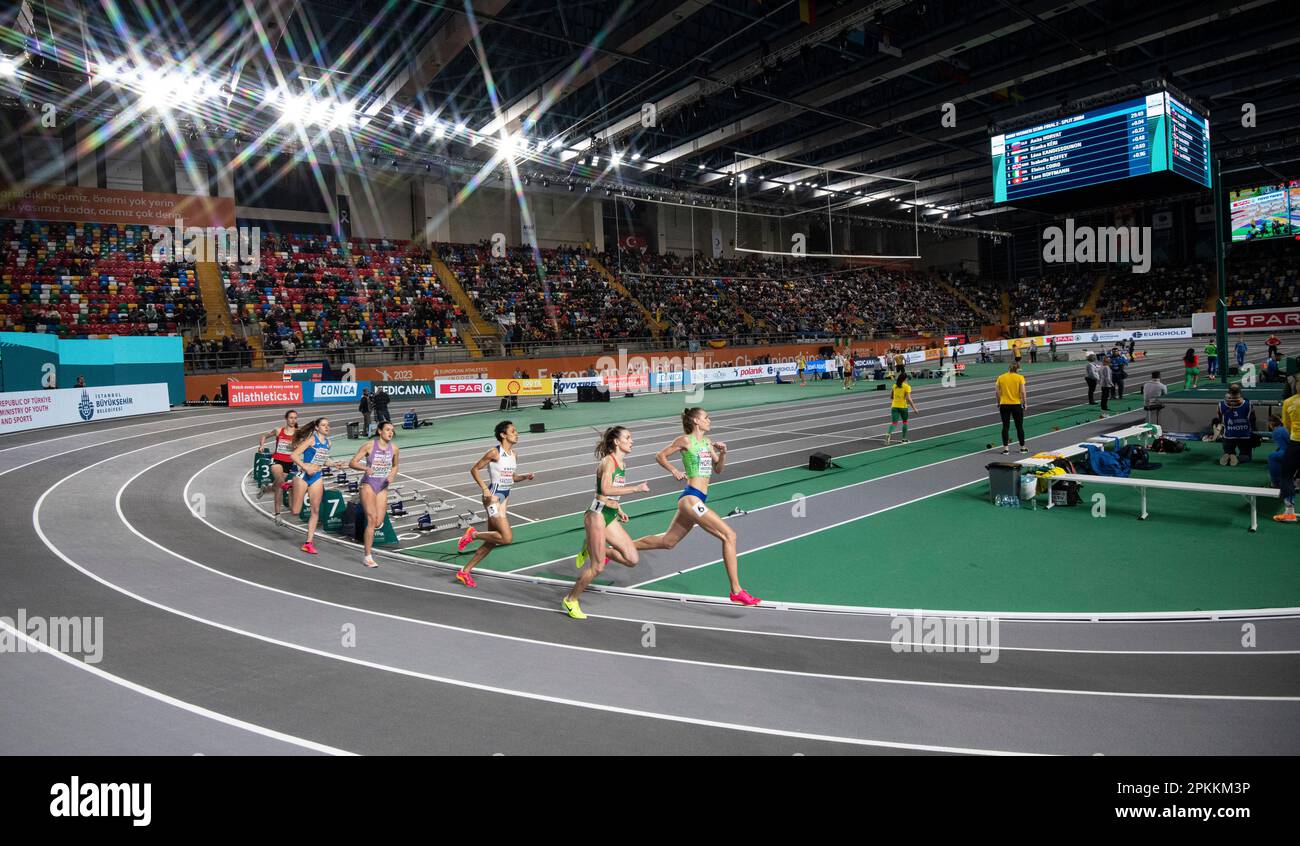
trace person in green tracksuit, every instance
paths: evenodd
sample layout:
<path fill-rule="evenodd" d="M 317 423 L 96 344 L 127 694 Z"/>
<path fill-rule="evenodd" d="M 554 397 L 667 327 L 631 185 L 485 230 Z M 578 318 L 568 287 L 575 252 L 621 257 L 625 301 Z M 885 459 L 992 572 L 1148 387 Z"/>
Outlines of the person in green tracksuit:
<path fill-rule="evenodd" d="M 1216 374 L 1218 359 L 1217 350 L 1217 346 L 1213 340 L 1205 345 L 1204 352 L 1207 359 L 1207 371 L 1208 375 L 1212 376 Z"/>

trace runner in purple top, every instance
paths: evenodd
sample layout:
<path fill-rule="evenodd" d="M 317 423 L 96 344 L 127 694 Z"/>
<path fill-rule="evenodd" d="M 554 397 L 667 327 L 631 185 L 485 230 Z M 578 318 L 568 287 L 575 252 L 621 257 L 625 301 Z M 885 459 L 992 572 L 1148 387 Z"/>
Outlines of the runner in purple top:
<path fill-rule="evenodd" d="M 395 429 L 391 421 L 384 421 L 379 424 L 376 436 L 360 448 L 349 464 L 350 468 L 364 473 L 359 489 L 360 501 L 366 515 L 366 526 L 364 534 L 364 567 L 373 568 L 377 566 L 372 555 L 373 538 L 376 528 L 382 525 L 386 514 L 389 485 L 398 473 L 398 448 L 393 442 Z"/>

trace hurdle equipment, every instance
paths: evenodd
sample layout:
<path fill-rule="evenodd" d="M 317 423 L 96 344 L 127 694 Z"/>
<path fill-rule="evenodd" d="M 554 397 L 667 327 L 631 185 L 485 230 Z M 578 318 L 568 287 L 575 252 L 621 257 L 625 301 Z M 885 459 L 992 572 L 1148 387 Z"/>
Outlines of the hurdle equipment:
<path fill-rule="evenodd" d="M 1280 490 L 1269 488 L 1241 486 L 1123 477 L 1099 476 L 1067 473 L 1047 477 L 1048 510 L 1053 508 L 1052 488 L 1057 482 L 1070 481 L 1080 483 L 1123 486 L 1138 488 L 1141 500 L 1141 512 L 1138 519 L 1145 521 L 1149 515 L 1147 505 L 1147 489 L 1173 490 L 1234 495 L 1241 496 L 1249 501 L 1251 517 L 1249 532 L 1257 532 L 1257 502 L 1258 498 L 1273 499 L 1280 498 Z"/>

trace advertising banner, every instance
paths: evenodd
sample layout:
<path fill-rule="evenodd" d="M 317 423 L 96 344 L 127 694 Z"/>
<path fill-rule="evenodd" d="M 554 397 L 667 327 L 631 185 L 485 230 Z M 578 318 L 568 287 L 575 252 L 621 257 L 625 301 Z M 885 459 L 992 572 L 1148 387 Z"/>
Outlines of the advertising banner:
<path fill-rule="evenodd" d="M 394 398 L 411 399 L 431 399 L 435 397 L 435 383 L 431 381 L 372 382 L 375 392 L 382 392 Z"/>
<path fill-rule="evenodd" d="M 230 381 L 227 387 L 228 405 L 232 407 L 286 405 L 297 405 L 303 403 L 303 382 L 265 382 L 259 383 Z"/>
<path fill-rule="evenodd" d="M 553 379 L 549 378 L 515 379 L 496 379 L 496 391 L 497 395 L 530 397 L 541 396 L 552 396 L 554 392 Z"/>
<path fill-rule="evenodd" d="M 97 388 L 52 389 L 43 391 L 0 393 L 0 434 L 59 425 L 117 419 L 144 414 L 164 412 L 169 409 L 168 390 L 166 383 L 126 385 Z"/>
<path fill-rule="evenodd" d="M 126 223 L 174 227 L 178 218 L 188 227 L 232 227 L 236 223 L 234 198 L 156 193 L 71 186 L 16 186 L 0 184 L 0 218 L 99 223 Z"/>
<path fill-rule="evenodd" d="M 435 380 L 436 398 L 473 397 L 496 397 L 496 379 L 474 379 L 450 378 Z"/>
<path fill-rule="evenodd" d="M 1294 307 L 1281 308 L 1238 310 L 1227 313 L 1227 329 L 1228 333 L 1253 332 L 1271 332 L 1300 329 L 1300 308 Z M 1193 331 L 1197 334 L 1209 334 L 1216 332 L 1216 316 L 1213 311 L 1193 314 Z"/>
<path fill-rule="evenodd" d="M 304 397 L 302 402 L 309 403 L 358 402 L 365 388 L 369 387 L 371 383 L 367 381 L 359 382 L 308 382 L 302 383 Z"/>

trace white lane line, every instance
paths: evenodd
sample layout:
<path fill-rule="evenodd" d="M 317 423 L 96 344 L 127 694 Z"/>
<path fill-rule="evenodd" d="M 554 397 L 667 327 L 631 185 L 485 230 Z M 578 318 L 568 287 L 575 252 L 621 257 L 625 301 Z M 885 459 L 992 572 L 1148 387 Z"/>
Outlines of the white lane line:
<path fill-rule="evenodd" d="M 812 497 L 835 493 L 849 488 L 871 483 L 894 476 L 943 464 L 948 462 L 970 457 L 970 454 L 965 454 L 918 466 L 918 467 L 894 472 L 883 476 L 831 488 L 808 496 Z M 928 422 L 924 425 L 912 427 L 912 431 L 920 430 L 986 416 L 987 412 L 983 411 L 973 415 L 968 415 L 954 419 L 935 422 Z M 992 423 L 981 424 L 961 430 L 912 440 L 910 445 L 914 446 L 928 441 L 960 434 L 981 428 L 986 425 L 996 425 Z M 531 565 L 509 571 L 515 573 L 552 565 L 564 561 L 573 556 L 567 557 Z M 745 480 L 791 469 L 791 467 L 780 467 L 743 476 L 735 481 Z M 1088 420 L 1084 423 L 1062 429 L 1056 432 L 1046 433 L 1027 439 L 1027 443 L 1032 440 L 1049 435 L 1055 435 L 1062 431 L 1067 431 L 1072 428 L 1088 425 L 1097 421 Z M 404 548 L 407 551 L 448 542 L 448 537 L 439 540 Z M 571 518 L 583 512 L 575 512 L 550 518 L 544 518 L 541 522 Z M 760 511 L 765 509 L 790 504 L 787 502 L 782 502 L 750 509 L 750 513 Z M 1026 416 L 1026 420 L 1045 415 L 1057 414 L 1068 409 L 1060 409 L 1055 411 L 1043 412 L 1034 415 Z M 803 452 L 807 447 L 768 455 L 764 458 L 776 457 L 794 452 Z M 529 500 L 529 505 L 546 500 L 561 498 L 573 494 L 564 494 L 541 499 Z M 875 451 L 877 448 L 859 451 L 842 457 L 846 459 Z M 764 459 L 754 458 L 731 462 L 730 466 L 748 463 Z M 653 496 L 670 496 L 670 493 L 658 494 Z M 953 412 L 943 412 L 947 414 Z"/>
<path fill-rule="evenodd" d="M 313 751 L 336 756 L 354 756 L 354 753 L 301 738 L 236 718 L 184 701 L 110 673 L 98 667 L 83 662 L 52 648 L 9 625 L 0 617 L 0 628 L 13 637 L 24 641 L 27 649 L 44 653 L 103 680 L 189 713 L 258 735 Z"/>
<path fill-rule="evenodd" d="M 66 480 L 98 465 L 141 450 L 136 450 L 98 461 L 60 480 L 42 493 L 33 510 L 33 525 L 43 544 L 69 566 L 95 581 L 134 600 L 174 615 L 224 631 L 284 648 L 397 675 L 491 693 L 609 713 L 772 736 L 892 749 L 970 754 L 1004 755 L 1035 754 L 1013 751 L 910 743 L 810 733 L 704 719 L 622 707 L 501 687 L 445 677 L 343 655 L 271 637 L 198 616 L 137 594 L 86 569 L 53 545 L 40 527 L 40 509 L 46 497 Z M 257 727 L 141 687 L 140 692 L 222 722 L 277 737 L 291 743 L 312 744 L 309 748 L 325 751 L 331 748 Z M 263 585 L 254 585 L 263 589 L 286 593 Z M 189 561 L 175 552 L 164 550 L 178 558 Z M 361 613 L 374 614 L 380 613 L 357 608 Z M 213 570 L 230 579 L 235 577 Z M 124 487 L 118 490 L 119 507 L 121 493 Z M 97 669 L 82 664 L 88 670 Z"/>
<path fill-rule="evenodd" d="M 804 538 L 861 520 L 876 516 L 906 505 L 918 502 L 977 483 L 982 480 L 977 477 L 938 491 L 932 492 L 873 511 L 867 514 L 859 515 L 779 540 L 741 551 L 737 550 L 737 555 L 741 556 Z M 723 562 L 720 558 L 708 562 L 634 584 L 640 589 L 646 585 Z M 908 469 L 844 487 L 848 488 L 874 483 L 913 471 Z M 1090 425 L 1094 420 L 1086 423 L 1064 428 L 1058 431 L 1025 439 L 1027 443 L 1045 437 L 1053 436 L 1079 426 Z M 969 459 L 971 455 L 963 455 L 926 465 L 928 467 L 963 459 Z M 753 509 L 748 513 L 753 513 L 777 506 L 784 506 L 789 504 L 785 502 Z M 821 495 L 822 493 L 814 493 L 807 496 L 808 500 Z"/>
<path fill-rule="evenodd" d="M 440 491 L 460 499 L 468 501 L 482 508 L 482 503 L 481 498 L 476 499 L 456 492 L 429 482 L 409 475 L 403 472 L 399 472 L 398 475 L 403 477 L 414 483 L 425 485 L 432 489 Z M 526 522 L 537 522 L 534 518 L 527 517 L 512 508 L 509 512 L 510 515 Z"/>
<path fill-rule="evenodd" d="M 666 662 L 726 670 L 874 684 L 1004 692 L 1152 699 L 1227 701 L 1300 702 L 1300 696 L 1258 696 L 1101 691 L 972 684 L 839 675 L 729 664 L 557 643 L 461 627 L 337 603 L 254 582 L 197 562 L 147 537 L 126 519 L 121 507 L 122 495 L 132 482 L 148 471 L 164 463 L 208 447 L 204 445 L 155 462 L 142 468 L 121 484 L 113 500 L 119 521 L 133 534 L 165 553 L 192 566 L 244 585 L 312 603 L 415 625 L 527 644 L 545 649 L 569 650 L 613 657 Z M 373 668 L 451 684 L 547 701 L 556 701 L 546 695 L 447 678 L 375 662 L 363 661 L 274 638 L 197 616 L 138 595 L 82 568 L 54 547 L 39 528 L 40 500 L 33 512 L 33 521 L 44 543 L 72 566 L 111 588 L 151 605 L 187 618 L 251 637 L 326 657 L 356 662 Z M 560 703 L 606 710 L 618 707 L 564 698 Z M 638 712 L 639 716 L 674 720 L 690 718 L 653 712 Z M 292 561 L 298 560 L 240 538 L 246 544 Z M 189 479 L 182 493 L 183 501 L 189 502 L 189 487 L 196 475 Z M 57 482 L 43 494 L 41 500 L 60 484 L 71 476 Z M 102 460 L 74 474 L 114 459 L 121 455 Z M 783 733 L 785 731 L 758 727 L 760 731 Z M 211 526 L 206 519 L 195 515 L 201 521 Z M 857 741 L 874 744 L 880 741 Z"/>

